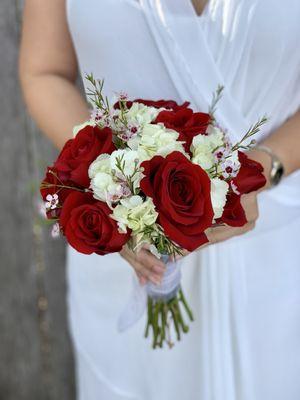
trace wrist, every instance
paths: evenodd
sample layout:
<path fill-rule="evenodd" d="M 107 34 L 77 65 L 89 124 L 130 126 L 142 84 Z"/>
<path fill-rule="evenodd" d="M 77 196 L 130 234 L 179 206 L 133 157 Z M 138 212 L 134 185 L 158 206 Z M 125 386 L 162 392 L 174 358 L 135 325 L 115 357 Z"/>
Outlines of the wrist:
<path fill-rule="evenodd" d="M 247 152 L 248 157 L 253 160 L 261 164 L 263 168 L 263 173 L 266 179 L 266 184 L 261 190 L 267 189 L 271 187 L 272 186 L 271 184 L 270 177 L 272 165 L 272 159 L 270 155 L 256 148 L 254 148 Z"/>
<path fill-rule="evenodd" d="M 264 174 L 266 178 L 267 182 L 265 188 L 273 187 L 279 184 L 285 172 L 283 164 L 280 158 L 276 153 L 271 147 L 264 144 L 260 144 L 250 151 L 250 157 L 256 161 L 260 162 L 264 169 Z"/>

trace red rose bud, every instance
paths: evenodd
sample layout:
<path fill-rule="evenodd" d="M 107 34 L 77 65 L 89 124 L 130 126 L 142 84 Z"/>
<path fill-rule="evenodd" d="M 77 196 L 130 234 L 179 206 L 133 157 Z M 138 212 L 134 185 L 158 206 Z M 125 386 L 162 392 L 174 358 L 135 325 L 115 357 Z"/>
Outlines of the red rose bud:
<path fill-rule="evenodd" d="M 141 103 L 143 104 L 150 107 L 158 108 L 164 108 L 170 110 L 178 110 L 187 108 L 190 103 L 188 102 L 183 103 L 182 105 L 178 105 L 178 103 L 172 100 L 160 100 L 156 101 L 140 99 L 137 99 L 133 101 L 136 102 Z"/>
<path fill-rule="evenodd" d="M 183 109 L 188 107 L 190 103 L 188 102 L 183 103 L 182 105 L 178 105 L 178 103 L 172 100 L 160 100 L 156 101 L 141 99 L 137 99 L 133 101 L 126 101 L 127 108 L 131 108 L 131 107 L 134 101 L 135 102 L 143 104 L 149 107 L 160 108 L 164 108 L 168 110 L 176 110 Z M 119 109 L 120 105 L 118 101 L 114 106 L 115 109 Z"/>
<path fill-rule="evenodd" d="M 48 167 L 47 170 L 46 175 L 44 179 L 41 184 L 40 191 L 43 200 L 47 203 L 47 197 L 50 195 L 58 195 L 58 207 L 54 209 L 46 209 L 47 217 L 49 219 L 55 219 L 59 217 L 61 211 L 61 207 L 69 194 L 73 191 L 70 187 L 73 186 L 72 182 L 66 181 L 64 174 L 60 176 L 58 171 L 53 167 Z"/>
<path fill-rule="evenodd" d="M 266 179 L 263 173 L 263 168 L 260 163 L 250 159 L 245 153 L 239 152 L 240 169 L 236 177 L 232 179 L 231 184 L 234 186 L 237 193 L 231 192 L 227 195 L 227 200 L 222 217 L 216 222 L 221 222 L 233 227 L 242 227 L 248 222 L 243 208 L 241 202 L 241 195 L 249 193 L 261 189 L 266 183 Z"/>
<path fill-rule="evenodd" d="M 241 196 L 236 194 L 232 192 L 230 192 L 227 196 L 227 201 L 225 206 L 224 209 L 222 217 L 217 220 L 218 223 L 224 223 L 228 225 L 229 226 L 236 227 L 240 227 L 244 226 L 247 222 L 247 218 L 246 217 L 245 212 L 241 204 Z"/>
<path fill-rule="evenodd" d="M 208 126 L 211 120 L 210 115 L 205 113 L 195 113 L 189 108 L 183 108 L 171 111 L 161 111 L 157 117 L 154 123 L 163 123 L 167 128 L 175 130 L 180 134 L 178 140 L 185 142 L 184 146 L 186 151 L 189 153 L 192 142 L 194 137 L 199 134 L 205 134 Z"/>
<path fill-rule="evenodd" d="M 141 188 L 144 194 L 152 198 L 158 213 L 159 213 L 158 222 L 163 228 L 166 235 L 173 241 L 188 251 L 192 251 L 208 241 L 204 231 L 211 226 L 214 215 L 211 202 L 210 189 L 210 180 L 206 172 L 199 166 L 192 163 L 181 153 L 174 151 L 165 158 L 158 156 L 153 157 L 150 161 L 146 161 L 142 163 L 145 177 L 141 180 Z"/>
<path fill-rule="evenodd" d="M 109 128 L 105 128 L 101 129 L 97 126 L 87 126 L 78 133 L 74 139 L 71 139 L 66 143 L 54 165 L 60 176 L 64 176 L 64 179 L 72 182 L 84 188 L 88 188 L 90 181 L 88 175 L 88 170 L 91 163 L 101 154 L 107 153 L 110 154 L 116 149 L 112 141 L 112 130 Z"/>
<path fill-rule="evenodd" d="M 107 204 L 103 202 L 95 200 L 90 193 L 77 192 L 70 193 L 65 202 L 61 214 L 60 221 L 60 225 L 67 240 L 72 247 L 81 253 L 86 254 L 96 253 L 102 255 L 115 252 L 119 252 L 130 237 L 130 232 L 123 234 L 119 233 L 117 223 L 110 217 L 111 211 Z"/>
<path fill-rule="evenodd" d="M 261 164 L 251 159 L 243 152 L 239 152 L 239 159 L 241 166 L 239 171 L 236 177 L 231 181 L 236 186 L 239 193 L 244 194 L 259 190 L 261 188 L 266 185 L 266 179 L 263 173 L 263 168 Z"/>

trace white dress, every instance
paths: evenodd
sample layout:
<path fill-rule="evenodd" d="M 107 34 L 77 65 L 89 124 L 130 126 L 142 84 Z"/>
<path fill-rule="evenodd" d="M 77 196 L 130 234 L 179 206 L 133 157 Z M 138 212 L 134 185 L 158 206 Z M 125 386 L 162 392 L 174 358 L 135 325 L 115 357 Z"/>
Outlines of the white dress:
<path fill-rule="evenodd" d="M 285 180 L 275 189 L 263 192 L 259 197 L 260 217 L 255 231 L 193 253 L 183 261 L 183 287 L 197 317 L 189 334 L 171 350 L 153 350 L 143 337 L 145 318 L 125 333 L 118 333 L 117 320 L 131 290 L 132 269 L 116 254 L 103 257 L 81 255 L 70 249 L 68 255 L 69 306 L 71 331 L 74 343 L 77 366 L 78 400 L 300 400 L 300 173 L 296 172 Z M 133 98 L 189 100 L 196 109 L 206 110 L 217 85 L 222 83 L 226 88 L 216 116 L 236 141 L 263 113 L 271 117 L 261 136 L 267 135 L 283 123 L 298 110 L 300 103 L 300 0 L 211 0 L 201 16 L 197 16 L 189 0 L 69 0 L 67 4 L 69 25 L 82 73 L 91 73 L 104 80 L 107 95 L 124 90 Z"/>

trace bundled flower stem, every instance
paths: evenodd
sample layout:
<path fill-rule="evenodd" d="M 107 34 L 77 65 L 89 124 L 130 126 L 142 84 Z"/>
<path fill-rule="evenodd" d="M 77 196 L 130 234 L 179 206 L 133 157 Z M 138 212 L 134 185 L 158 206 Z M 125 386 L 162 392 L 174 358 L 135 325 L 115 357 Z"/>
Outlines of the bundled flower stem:
<path fill-rule="evenodd" d="M 206 230 L 218 225 L 240 227 L 248 223 L 241 201 L 241 196 L 261 188 L 266 182 L 261 165 L 250 159 L 243 151 L 251 149 L 255 142 L 253 137 L 267 120 L 264 116 L 246 132 L 236 144 L 231 143 L 230 136 L 218 123 L 214 115 L 218 103 L 222 98 L 223 87 L 219 86 L 214 94 L 209 112 L 193 111 L 187 102 L 179 104 L 172 100 L 152 100 L 138 99 L 131 101 L 123 92 L 112 104 L 103 93 L 104 80 L 96 80 L 92 74 L 87 76 L 89 88 L 87 93 L 94 109 L 89 121 L 73 129 L 73 138 L 67 141 L 54 164 L 48 168 L 40 189 L 45 205 L 47 218 L 55 224 L 55 234 L 61 230 L 70 245 L 80 253 L 104 255 L 121 251 L 125 245 L 136 252 L 145 243 L 158 258 L 162 257 L 167 267 L 161 285 L 156 286 L 148 282 L 146 286 L 148 298 L 148 318 L 145 336 L 153 335 L 153 348 L 163 347 L 166 342 L 172 348 L 174 331 L 178 341 L 189 330 L 188 321 L 195 320 L 180 286 L 181 274 L 178 262 L 170 261 L 185 251 L 192 252 L 208 242 Z"/>
<path fill-rule="evenodd" d="M 154 350 L 158 347 L 162 348 L 165 342 L 171 349 L 174 345 L 172 340 L 171 327 L 172 322 L 176 333 L 177 342 L 181 340 L 182 334 L 188 333 L 189 327 L 185 322 L 185 317 L 182 310 L 184 310 L 188 318 L 191 322 L 194 321 L 193 313 L 188 305 L 182 289 L 180 287 L 175 297 L 167 301 L 152 299 L 149 295 L 148 300 L 148 318 L 144 337 L 149 338 L 150 328 L 153 332 L 153 339 L 152 346 Z"/>

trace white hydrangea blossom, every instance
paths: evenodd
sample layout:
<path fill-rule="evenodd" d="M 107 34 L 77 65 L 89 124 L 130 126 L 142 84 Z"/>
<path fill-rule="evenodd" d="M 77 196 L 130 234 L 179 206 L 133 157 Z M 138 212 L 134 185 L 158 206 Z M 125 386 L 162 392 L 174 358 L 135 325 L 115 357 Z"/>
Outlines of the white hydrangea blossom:
<path fill-rule="evenodd" d="M 148 198 L 144 201 L 142 197 L 136 195 L 126 199 L 122 199 L 119 204 L 113 210 L 112 217 L 118 222 L 119 230 L 125 233 L 128 227 L 130 229 L 136 234 L 143 231 L 145 227 L 151 226 L 156 222 L 158 215 L 155 209 L 152 199 Z"/>
<path fill-rule="evenodd" d="M 143 129 L 141 133 L 138 144 L 137 149 L 139 157 L 141 161 L 149 160 L 156 155 L 166 156 L 174 151 L 178 151 L 185 154 L 182 142 L 178 141 L 179 133 L 171 129 L 167 129 L 161 124 L 147 124 Z"/>
<path fill-rule="evenodd" d="M 211 198 L 214 214 L 214 219 L 220 218 L 222 216 L 226 202 L 226 197 L 228 192 L 229 186 L 229 184 L 225 181 L 218 178 L 213 178 L 215 179 L 211 179 Z"/>
<path fill-rule="evenodd" d="M 91 179 L 95 178 L 96 174 L 100 172 L 111 174 L 110 159 L 110 155 L 108 154 L 102 154 L 96 158 L 91 164 L 88 172 L 90 180 Z"/>
<path fill-rule="evenodd" d="M 142 178 L 142 173 L 140 169 L 140 163 L 138 153 L 139 152 L 128 149 L 124 149 L 120 150 L 117 150 L 112 153 L 110 157 L 110 162 L 111 168 L 116 178 L 123 182 L 123 186 L 125 185 L 130 186 L 132 191 L 135 193 L 136 189 L 138 189 Z M 119 168 L 120 164 L 122 169 L 121 171 Z"/>
<path fill-rule="evenodd" d="M 109 203 L 116 201 L 120 198 L 122 192 L 122 188 L 120 184 L 115 183 L 111 175 L 104 173 L 99 172 L 91 182 L 91 187 L 93 191 L 94 197 L 99 200 L 108 202 Z"/>
<path fill-rule="evenodd" d="M 106 154 L 102 154 L 90 165 L 89 170 L 89 176 L 91 180 L 90 186 L 92 189 L 94 197 L 97 199 L 105 202 L 109 200 L 111 201 L 115 198 L 116 200 L 121 195 L 122 189 L 120 183 L 116 183 L 113 178 L 112 169 L 111 171 L 110 155 Z"/>
<path fill-rule="evenodd" d="M 224 133 L 218 128 L 210 125 L 207 131 L 208 135 L 204 135 L 200 134 L 194 137 L 191 148 L 193 156 L 192 158 L 192 162 L 201 166 L 203 169 L 208 170 L 215 164 L 214 151 L 217 147 L 222 147 L 224 143 Z"/>
<path fill-rule="evenodd" d="M 111 169 L 115 171 L 116 171 L 119 175 L 120 171 L 117 166 L 120 161 L 123 167 L 123 171 L 125 176 L 132 176 L 134 173 L 136 168 L 139 164 L 139 160 L 138 153 L 139 152 L 128 149 L 120 149 L 122 150 L 117 150 L 112 153 L 110 157 L 110 163 Z"/>
<path fill-rule="evenodd" d="M 152 107 L 147 106 L 141 103 L 135 102 L 134 102 L 131 107 L 126 113 L 126 118 L 129 125 L 133 125 L 134 126 L 138 125 L 140 126 L 144 126 L 153 122 L 161 111 L 164 110 L 163 108 L 159 109 Z"/>

